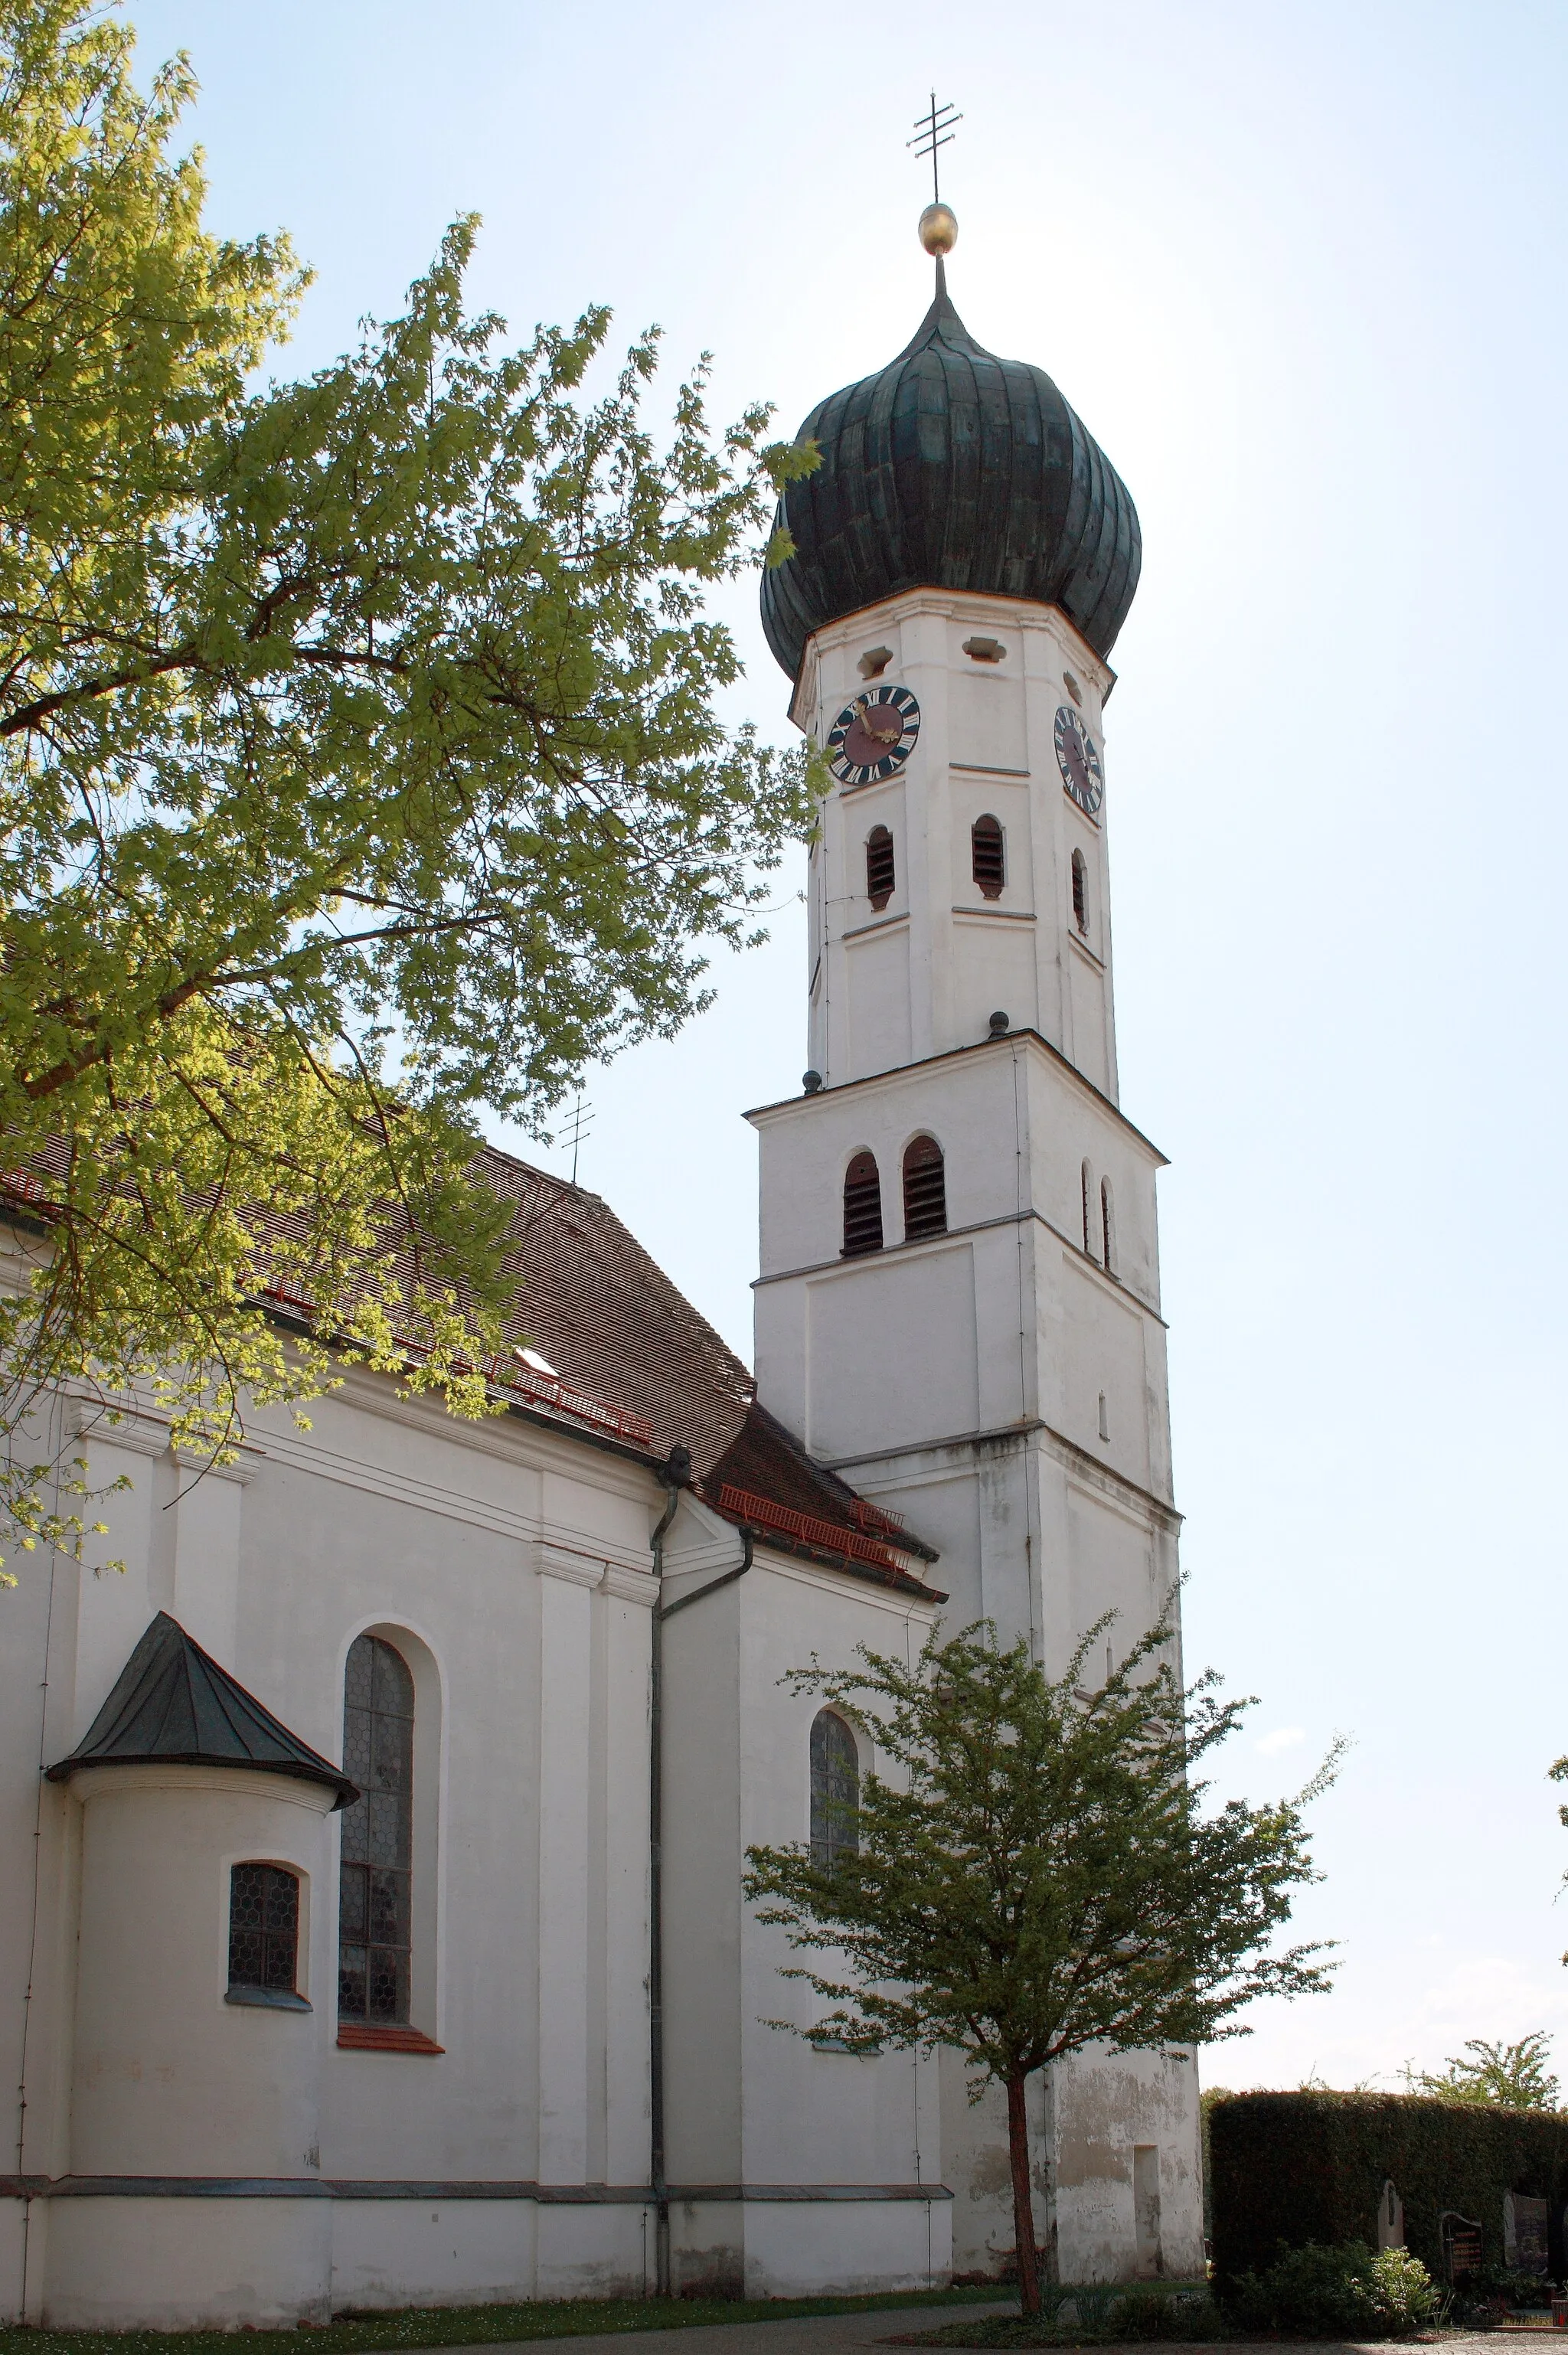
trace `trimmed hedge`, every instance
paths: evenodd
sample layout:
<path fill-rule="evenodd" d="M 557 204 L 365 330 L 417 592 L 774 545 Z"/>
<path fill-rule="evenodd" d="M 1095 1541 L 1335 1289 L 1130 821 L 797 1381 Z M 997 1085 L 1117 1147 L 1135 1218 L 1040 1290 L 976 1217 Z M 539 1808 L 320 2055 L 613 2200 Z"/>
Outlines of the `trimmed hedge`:
<path fill-rule="evenodd" d="M 1403 2202 L 1406 2244 L 1438 2281 L 1444 2276 L 1438 2220 L 1450 2210 L 1481 2224 L 1486 2264 L 1504 2264 L 1503 2200 L 1509 2191 L 1549 2200 L 1551 2272 L 1559 2280 L 1565 2272 L 1562 2209 L 1568 2195 L 1568 2114 L 1517 2111 L 1425 2097 L 1306 2091 L 1214 2095 L 1206 2105 L 1213 2264 L 1220 2281 L 1269 2266 L 1284 2246 L 1376 2244 L 1378 2205 L 1385 2182 L 1392 2179 Z"/>

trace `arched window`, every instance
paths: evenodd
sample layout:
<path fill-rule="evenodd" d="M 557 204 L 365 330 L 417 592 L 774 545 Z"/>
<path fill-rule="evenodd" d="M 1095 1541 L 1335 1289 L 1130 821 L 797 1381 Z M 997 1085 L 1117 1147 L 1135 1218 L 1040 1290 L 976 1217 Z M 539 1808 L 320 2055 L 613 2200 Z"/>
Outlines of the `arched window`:
<path fill-rule="evenodd" d="M 833 1711 L 824 1710 L 813 1721 L 810 1740 L 810 1810 L 812 1862 L 819 1866 L 831 1866 L 840 1855 L 858 1851 L 859 1760 L 855 1739 L 848 1724 Z"/>
<path fill-rule="evenodd" d="M 976 820 L 972 827 L 972 867 L 974 879 L 985 898 L 993 899 L 1000 897 L 1005 882 L 1005 848 L 1003 829 L 998 820 L 992 815 L 985 815 Z"/>
<path fill-rule="evenodd" d="M 1100 1189 L 1101 1225 L 1103 1246 L 1103 1263 L 1107 1273 L 1115 1273 L 1115 1263 L 1113 1198 L 1109 1179 L 1102 1178 Z"/>
<path fill-rule="evenodd" d="M 1093 1187 L 1093 1178 L 1089 1162 L 1086 1157 L 1082 1164 L 1081 1177 L 1083 1243 L 1085 1253 L 1093 1258 L 1094 1252 L 1091 1211 Z"/>
<path fill-rule="evenodd" d="M 229 1978 L 228 2001 L 304 2010 L 310 2008 L 297 1990 L 300 1883 L 298 1874 L 284 1867 L 256 1861 L 236 1864 L 230 1870 Z"/>
<path fill-rule="evenodd" d="M 1073 917 L 1079 932 L 1086 936 L 1088 932 L 1088 924 L 1085 862 L 1082 851 L 1075 848 L 1072 855 L 1072 895 Z"/>
<path fill-rule="evenodd" d="M 945 1232 L 947 1224 L 943 1151 L 933 1138 L 924 1135 L 912 1141 L 903 1156 L 904 1236 L 907 1241 Z"/>
<path fill-rule="evenodd" d="M 843 1187 L 843 1256 L 854 1256 L 880 1250 L 884 1244 L 880 1176 L 875 1156 L 866 1150 L 853 1156 L 847 1169 Z"/>
<path fill-rule="evenodd" d="M 895 868 L 893 837 L 886 826 L 879 825 L 871 829 L 866 842 L 867 891 L 872 907 L 879 911 L 887 906 L 895 888 Z"/>
<path fill-rule="evenodd" d="M 345 1677 L 344 1770 L 361 1789 L 362 1798 L 342 1815 L 339 1935 L 339 2019 L 385 2025 L 407 2025 L 410 2016 L 414 1682 L 407 1663 L 392 1644 L 365 1634 L 350 1647 Z"/>

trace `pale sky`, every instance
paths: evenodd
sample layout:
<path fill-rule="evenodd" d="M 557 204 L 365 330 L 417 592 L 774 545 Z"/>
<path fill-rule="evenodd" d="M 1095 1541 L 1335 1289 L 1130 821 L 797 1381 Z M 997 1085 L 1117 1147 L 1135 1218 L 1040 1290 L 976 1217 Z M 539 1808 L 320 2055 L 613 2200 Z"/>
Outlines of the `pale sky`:
<path fill-rule="evenodd" d="M 1208 2083 L 1396 2084 L 1400 2064 L 1548 2028 L 1568 2078 L 1568 1905 L 1552 1910 L 1568 1849 L 1544 1769 L 1568 1744 L 1563 1638 L 1563 885 L 1564 221 L 1568 11 L 1561 5 L 1168 0 L 726 8 L 696 1 L 273 0 L 144 0 L 142 65 L 183 45 L 200 76 L 214 225 L 234 233 L 286 225 L 317 275 L 287 368 L 316 365 L 394 306 L 456 212 L 485 216 L 472 291 L 522 332 L 605 300 L 623 336 L 661 321 L 673 368 L 712 348 L 719 413 L 769 398 L 790 432 L 818 397 L 884 363 L 915 328 L 930 291 L 913 226 L 928 188 L 902 144 L 933 80 L 965 116 L 943 178 L 962 226 L 949 286 L 978 341 L 1050 370 L 1132 488 L 1145 527 L 1144 582 L 1120 642 L 1106 749 L 1123 1107 L 1172 1157 L 1160 1188 L 1189 1659 L 1262 1699 L 1226 1774 L 1256 1796 L 1300 1783 L 1338 1729 L 1355 1738 L 1339 1786 L 1314 1814 L 1323 1881 L 1297 1909 L 1303 1933 L 1344 1942 L 1335 1994 L 1258 2011 L 1253 2037 L 1204 2057 Z M 684 1037 L 595 1074 L 581 1171 L 744 1355 L 756 1249 L 754 1142 L 741 1110 L 798 1088 L 805 1021 L 799 864 L 781 879 L 770 946 L 717 964 L 719 1005 Z M 728 602 L 749 672 L 734 708 L 784 741 L 785 684 L 762 642 L 752 586 Z"/>

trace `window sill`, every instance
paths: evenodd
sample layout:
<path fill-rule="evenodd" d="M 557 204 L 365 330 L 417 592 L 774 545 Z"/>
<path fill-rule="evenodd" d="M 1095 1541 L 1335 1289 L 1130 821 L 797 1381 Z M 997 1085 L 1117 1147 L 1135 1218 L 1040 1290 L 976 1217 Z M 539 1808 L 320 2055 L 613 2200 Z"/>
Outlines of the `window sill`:
<path fill-rule="evenodd" d="M 409 2027 L 339 2021 L 336 2041 L 339 2049 L 433 2055 L 442 2054 L 445 2049 L 420 2031 Z"/>
<path fill-rule="evenodd" d="M 240 2007 L 251 2007 L 308 2013 L 313 2009 L 309 2001 L 294 1992 L 245 1986 L 231 1986 L 225 1991 L 225 2003 Z"/>

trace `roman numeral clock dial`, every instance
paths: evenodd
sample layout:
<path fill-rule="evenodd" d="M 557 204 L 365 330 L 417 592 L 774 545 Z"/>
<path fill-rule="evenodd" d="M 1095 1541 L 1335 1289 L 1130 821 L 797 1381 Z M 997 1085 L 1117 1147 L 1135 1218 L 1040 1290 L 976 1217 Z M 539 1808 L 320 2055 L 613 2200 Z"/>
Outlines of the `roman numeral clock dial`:
<path fill-rule="evenodd" d="M 1101 756 L 1077 713 L 1065 704 L 1057 709 L 1054 725 L 1054 742 L 1059 765 L 1066 791 L 1086 815 L 1096 818 L 1104 798 L 1104 778 Z"/>
<path fill-rule="evenodd" d="M 826 749 L 831 773 L 847 788 L 891 778 L 908 759 L 917 741 L 922 716 L 914 695 L 902 686 L 878 686 L 869 689 L 839 713 L 827 735 Z"/>

